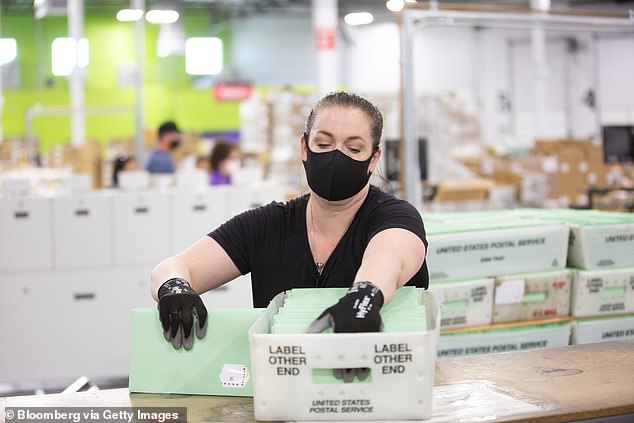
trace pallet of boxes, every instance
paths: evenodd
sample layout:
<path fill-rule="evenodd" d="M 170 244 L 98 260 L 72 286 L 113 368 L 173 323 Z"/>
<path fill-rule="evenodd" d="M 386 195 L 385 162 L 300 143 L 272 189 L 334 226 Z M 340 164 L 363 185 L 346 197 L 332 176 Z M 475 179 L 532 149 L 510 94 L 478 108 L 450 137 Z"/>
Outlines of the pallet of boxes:
<path fill-rule="evenodd" d="M 591 338 L 588 333 L 604 330 L 603 339 L 634 337 L 633 316 L 626 314 L 634 312 L 634 273 L 631 267 L 634 259 L 634 215 L 588 211 L 523 209 L 512 211 L 426 215 L 429 242 L 428 261 L 430 272 L 430 287 L 441 305 L 441 324 L 443 329 L 439 345 L 439 356 L 456 356 L 568 345 L 571 333 L 574 343 L 601 341 L 597 337 Z M 577 317 L 621 314 L 617 318 L 596 320 Z M 618 251 L 614 251 L 614 243 L 619 244 Z"/>
<path fill-rule="evenodd" d="M 602 147 L 589 139 L 538 139 L 529 154 L 517 157 L 498 157 L 487 154 L 478 157 L 462 158 L 461 162 L 472 172 L 479 177 L 488 179 L 497 187 L 505 186 L 514 188 L 519 204 L 535 207 L 541 207 L 549 204 L 562 207 L 588 204 L 588 189 L 594 187 L 602 187 L 607 185 L 610 166 L 604 163 Z"/>

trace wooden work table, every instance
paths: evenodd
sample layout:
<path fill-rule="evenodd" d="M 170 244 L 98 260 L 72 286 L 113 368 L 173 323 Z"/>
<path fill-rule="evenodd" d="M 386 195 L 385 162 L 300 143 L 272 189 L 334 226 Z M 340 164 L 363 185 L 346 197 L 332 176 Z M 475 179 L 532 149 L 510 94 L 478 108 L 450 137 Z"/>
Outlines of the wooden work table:
<path fill-rule="evenodd" d="M 527 414 L 513 414 L 502 417 L 497 421 L 519 421 L 560 422 L 634 413 L 634 341 L 617 341 L 560 348 L 493 354 L 483 356 L 439 359 L 437 363 L 435 386 L 470 383 L 480 381 L 496 387 L 501 391 L 518 394 L 536 404 L 541 404 L 540 411 Z M 89 392 L 0 398 L 0 423 L 5 420 L 4 407 L 38 406 L 42 407 L 187 407 L 188 422 L 221 422 L 254 421 L 252 398 L 149 394 L 129 394 L 127 388 Z"/>

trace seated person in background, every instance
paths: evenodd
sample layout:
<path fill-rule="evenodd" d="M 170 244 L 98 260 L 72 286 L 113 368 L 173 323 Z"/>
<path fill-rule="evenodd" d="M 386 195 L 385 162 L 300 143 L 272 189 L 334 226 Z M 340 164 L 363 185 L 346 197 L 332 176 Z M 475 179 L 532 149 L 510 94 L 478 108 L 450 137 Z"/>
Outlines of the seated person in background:
<path fill-rule="evenodd" d="M 204 173 L 209 173 L 210 171 L 209 157 L 201 155 L 196 157 L 195 167 L 200 170 L 206 172 Z"/>
<path fill-rule="evenodd" d="M 227 141 L 221 140 L 214 145 L 211 153 L 209 162 L 211 170 L 209 183 L 212 185 L 216 185 L 231 184 L 231 174 L 240 167 L 240 153 L 237 146 Z"/>
<path fill-rule="evenodd" d="M 119 173 L 123 171 L 138 170 L 138 164 L 135 158 L 126 154 L 119 154 L 115 159 L 113 164 L 112 185 L 113 188 L 119 188 Z"/>
<path fill-rule="evenodd" d="M 146 170 L 151 173 L 160 173 L 167 174 L 175 172 L 175 166 L 172 158 L 170 152 L 179 147 L 180 143 L 180 131 L 174 122 L 168 121 L 159 126 L 158 132 L 158 140 L 155 148 L 150 154 L 146 166 Z"/>

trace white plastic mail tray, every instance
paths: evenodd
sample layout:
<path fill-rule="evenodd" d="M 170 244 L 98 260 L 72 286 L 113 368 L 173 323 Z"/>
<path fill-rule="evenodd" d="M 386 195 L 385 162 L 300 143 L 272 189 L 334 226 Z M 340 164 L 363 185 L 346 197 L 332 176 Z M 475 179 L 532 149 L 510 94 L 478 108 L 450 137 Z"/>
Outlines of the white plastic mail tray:
<path fill-rule="evenodd" d="M 440 318 L 437 302 L 431 293 L 420 290 L 421 303 L 425 305 L 427 331 L 413 332 L 334 334 L 270 334 L 270 327 L 274 316 L 284 301 L 286 293 L 278 294 L 249 331 L 254 393 L 254 412 L 257 420 L 400 420 L 426 419 L 431 417 L 432 395 L 435 368 L 436 346 L 439 334 Z M 321 383 L 316 379 L 319 374 L 330 374 L 332 369 L 343 369 L 348 368 L 370 368 L 370 374 L 363 382 L 353 383 Z"/>
<path fill-rule="evenodd" d="M 571 225 L 570 232 L 570 244 L 568 252 L 568 266 L 585 269 L 600 269 L 634 267 L 634 221 L 599 225 Z"/>
<path fill-rule="evenodd" d="M 557 317 L 564 317 L 570 315 L 570 306 L 572 279 L 572 271 L 568 269 L 563 270 L 502 276 L 496 278 L 496 290 L 493 308 L 493 322 L 498 323 L 535 320 Z"/>
<path fill-rule="evenodd" d="M 602 270 L 581 270 L 576 272 L 574 276 L 571 303 L 571 311 L 572 315 L 580 317 L 596 316 L 627 313 L 634 313 L 634 268 L 624 268 L 626 269 Z"/>
<path fill-rule="evenodd" d="M 572 344 L 581 344 L 610 341 L 634 339 L 634 314 L 627 316 L 577 320 L 573 325 Z"/>
<path fill-rule="evenodd" d="M 451 334 L 443 334 L 440 338 L 438 345 L 438 357 L 453 357 L 477 355 L 490 353 L 520 351 L 537 348 L 549 348 L 565 346 L 569 344 L 571 328 L 571 322 L 540 325 L 459 333 Z"/>
<path fill-rule="evenodd" d="M 492 320 L 493 295 L 494 287 L 494 279 L 489 278 L 463 281 L 439 283 L 432 286 L 430 290 L 434 295 L 440 306 L 441 320 L 441 326 L 443 329 L 450 328 L 457 328 L 480 325 L 486 325 L 491 324 Z"/>
<path fill-rule="evenodd" d="M 432 283 L 456 280 L 462 280 L 525 272 L 532 272 L 562 269 L 566 266 L 569 229 L 564 223 L 536 225 L 499 228 L 491 228 L 476 230 L 452 230 L 460 225 L 446 224 L 446 232 L 434 230 L 428 233 L 429 248 L 427 254 L 428 266 Z"/>

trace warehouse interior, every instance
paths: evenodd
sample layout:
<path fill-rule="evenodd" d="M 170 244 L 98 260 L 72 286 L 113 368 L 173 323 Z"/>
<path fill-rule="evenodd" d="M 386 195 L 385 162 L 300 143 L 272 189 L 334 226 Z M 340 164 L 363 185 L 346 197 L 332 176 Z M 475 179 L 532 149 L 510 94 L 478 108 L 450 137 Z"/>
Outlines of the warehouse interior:
<path fill-rule="evenodd" d="M 311 107 L 323 94 L 337 90 L 353 91 L 375 103 L 383 114 L 382 156 L 369 182 L 413 205 L 423 218 L 428 241 L 429 289 L 439 307 L 440 334 L 435 358 L 450 358 L 634 338 L 634 1 L 550 0 L 417 1 L 413 0 L 1 0 L 0 9 L 0 397 L 132 387 L 131 371 L 146 371 L 140 354 L 152 354 L 147 344 L 134 349 L 132 309 L 157 307 L 150 293 L 150 272 L 160 260 L 178 253 L 235 215 L 277 201 L 286 201 L 309 192 L 299 145 Z M 249 274 L 201 296 L 207 309 L 253 309 L 251 278 Z M 169 151 L 174 170 L 155 174 L 147 167 L 166 121 L 177 129 L 179 146 Z M 231 146 L 233 166 L 228 174 L 212 159 L 220 144 Z M 158 392 L 173 393 L 168 385 L 158 384 Z M 217 184 L 213 172 L 221 172 L 224 183 Z"/>

